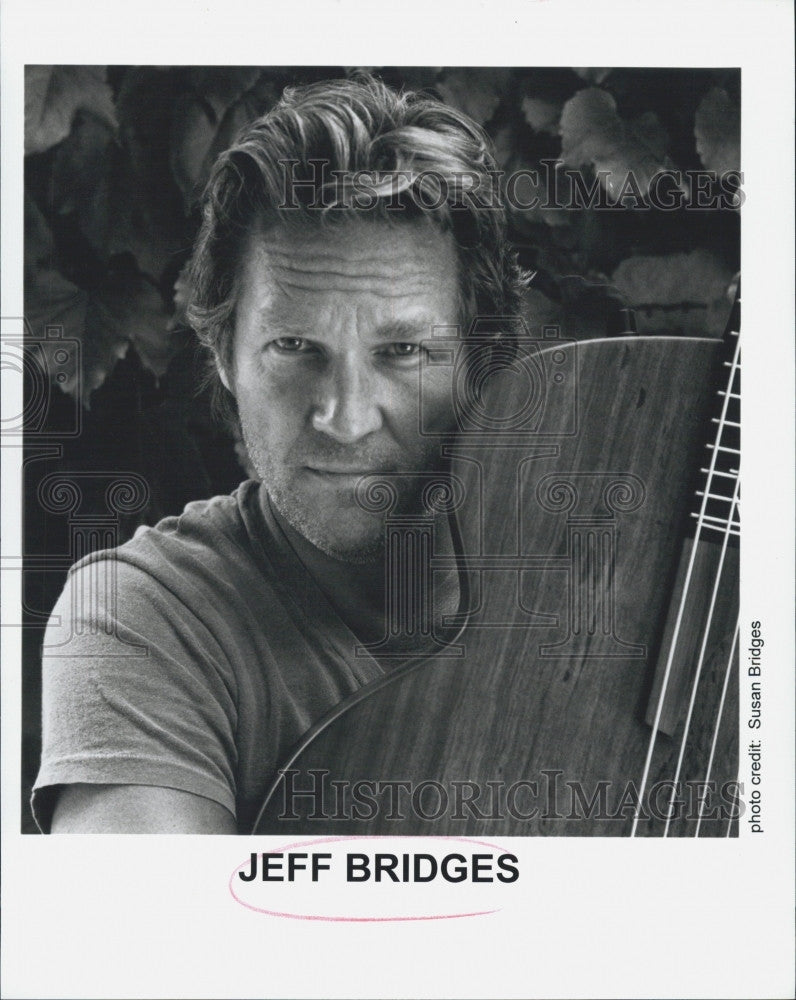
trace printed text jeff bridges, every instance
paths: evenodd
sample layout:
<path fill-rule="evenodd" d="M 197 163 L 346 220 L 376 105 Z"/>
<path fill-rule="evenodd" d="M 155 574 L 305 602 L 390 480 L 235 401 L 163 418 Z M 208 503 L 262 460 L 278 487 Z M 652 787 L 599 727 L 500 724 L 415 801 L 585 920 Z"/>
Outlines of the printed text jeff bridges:
<path fill-rule="evenodd" d="M 470 854 L 452 853 L 439 858 L 427 853 L 404 853 L 399 855 L 388 853 L 346 853 L 345 858 L 346 882 L 403 882 L 428 883 L 436 880 L 452 883 L 470 882 L 475 883 L 503 882 L 508 884 L 519 879 L 518 858 L 511 854 L 474 853 Z M 249 870 L 237 873 L 242 881 L 291 882 L 302 880 L 318 882 L 324 873 L 332 870 L 332 854 L 321 852 L 300 852 L 270 853 L 251 853 Z"/>

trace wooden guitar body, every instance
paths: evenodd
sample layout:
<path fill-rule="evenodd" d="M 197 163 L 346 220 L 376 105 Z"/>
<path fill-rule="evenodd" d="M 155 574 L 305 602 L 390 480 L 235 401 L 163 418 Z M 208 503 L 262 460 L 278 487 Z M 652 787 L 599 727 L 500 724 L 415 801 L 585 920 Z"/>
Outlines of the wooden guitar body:
<path fill-rule="evenodd" d="M 432 642 L 437 652 L 381 662 L 386 675 L 349 699 L 311 731 L 274 785 L 255 833 L 485 835 L 726 835 L 737 830 L 738 711 L 734 637 L 738 613 L 737 548 L 733 537 L 688 539 L 694 504 L 694 474 L 710 457 L 705 445 L 723 350 L 722 342 L 681 338 L 623 338 L 548 346 L 488 384 L 489 426 L 466 428 L 449 451 L 458 493 L 455 515 L 461 534 L 459 560 L 464 605 L 453 622 L 432 611 Z M 450 560 L 431 555 L 430 580 L 450 566 Z M 531 399 L 528 379 L 537 376 L 537 398 Z"/>

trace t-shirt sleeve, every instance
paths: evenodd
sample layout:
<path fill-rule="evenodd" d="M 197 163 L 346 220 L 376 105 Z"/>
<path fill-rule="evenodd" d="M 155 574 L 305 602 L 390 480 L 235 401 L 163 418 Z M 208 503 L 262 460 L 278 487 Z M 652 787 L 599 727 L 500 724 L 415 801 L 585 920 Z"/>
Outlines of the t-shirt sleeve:
<path fill-rule="evenodd" d="M 57 786 L 76 783 L 151 785 L 179 789 L 214 800 L 235 814 L 237 700 L 234 674 L 216 638 L 204 623 L 201 593 L 191 609 L 162 582 L 139 567 L 106 555 L 87 560 L 72 571 L 47 627 L 42 652 L 43 747 L 41 767 L 33 790 L 32 809 L 40 830 L 49 831 Z"/>

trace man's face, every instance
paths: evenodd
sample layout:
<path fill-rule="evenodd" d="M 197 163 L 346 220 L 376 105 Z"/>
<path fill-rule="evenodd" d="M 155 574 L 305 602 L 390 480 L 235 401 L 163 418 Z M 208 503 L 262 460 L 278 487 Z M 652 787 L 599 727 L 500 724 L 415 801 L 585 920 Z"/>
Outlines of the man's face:
<path fill-rule="evenodd" d="M 456 256 L 451 237 L 421 221 L 398 225 L 357 220 L 327 227 L 277 228 L 252 236 L 243 258 L 235 320 L 232 371 L 221 376 L 236 398 L 245 442 L 251 459 L 278 512 L 298 532 L 325 553 L 352 563 L 372 560 L 382 548 L 383 516 L 364 511 L 355 500 L 354 489 L 362 475 L 381 473 L 419 473 L 439 466 L 439 442 L 419 434 L 421 341 L 429 339 L 433 325 L 455 325 L 460 318 Z M 453 428 L 450 367 L 431 367 L 423 374 L 423 427 L 444 433 Z M 401 509 L 416 509 L 419 482 L 401 476 Z"/>

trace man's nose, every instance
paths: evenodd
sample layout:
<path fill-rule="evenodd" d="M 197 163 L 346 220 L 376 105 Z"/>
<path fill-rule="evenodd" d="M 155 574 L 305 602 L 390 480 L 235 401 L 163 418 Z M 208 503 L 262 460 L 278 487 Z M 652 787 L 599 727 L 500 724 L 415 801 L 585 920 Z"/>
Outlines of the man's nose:
<path fill-rule="evenodd" d="M 382 412 L 376 396 L 377 380 L 372 373 L 367 372 L 364 365 L 356 360 L 347 359 L 331 367 L 325 374 L 320 387 L 319 397 L 312 414 L 312 425 L 315 430 L 325 434 L 341 444 L 351 444 L 382 428 Z"/>

